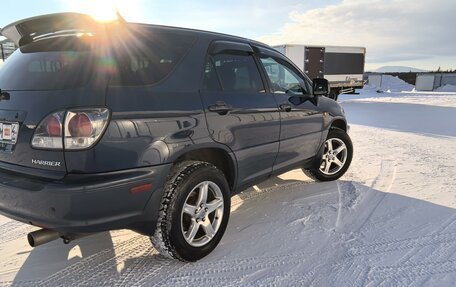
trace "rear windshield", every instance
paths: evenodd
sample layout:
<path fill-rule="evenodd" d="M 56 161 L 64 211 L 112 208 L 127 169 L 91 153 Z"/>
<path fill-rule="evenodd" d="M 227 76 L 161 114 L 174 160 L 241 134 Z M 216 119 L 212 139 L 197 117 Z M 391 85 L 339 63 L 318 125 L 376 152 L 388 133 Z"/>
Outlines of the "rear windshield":
<path fill-rule="evenodd" d="M 24 46 L 17 50 L 11 55 L 0 69 L 0 89 L 5 90 L 57 90 L 77 88 L 86 85 L 91 76 L 93 61 L 89 44 L 76 37 L 61 37 L 42 40 Z"/>
<path fill-rule="evenodd" d="M 107 45 L 98 43 L 95 36 L 91 40 L 86 37 L 59 37 L 41 40 L 22 47 L 12 54 L 0 69 L 0 90 L 58 90 L 71 89 L 86 86 L 93 74 L 104 73 L 110 78 L 110 86 L 136 86 L 156 84 L 167 77 L 190 49 L 197 38 L 191 35 L 147 29 L 132 32 L 109 36 Z"/>

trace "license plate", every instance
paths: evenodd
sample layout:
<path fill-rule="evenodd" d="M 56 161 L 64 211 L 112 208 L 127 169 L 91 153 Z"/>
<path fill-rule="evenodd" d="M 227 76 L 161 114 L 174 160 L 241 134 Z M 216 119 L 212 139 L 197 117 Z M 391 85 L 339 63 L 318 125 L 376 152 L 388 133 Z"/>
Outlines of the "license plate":
<path fill-rule="evenodd" d="M 0 123 L 0 143 L 15 144 L 17 140 L 19 129 L 19 124 L 17 123 Z"/>

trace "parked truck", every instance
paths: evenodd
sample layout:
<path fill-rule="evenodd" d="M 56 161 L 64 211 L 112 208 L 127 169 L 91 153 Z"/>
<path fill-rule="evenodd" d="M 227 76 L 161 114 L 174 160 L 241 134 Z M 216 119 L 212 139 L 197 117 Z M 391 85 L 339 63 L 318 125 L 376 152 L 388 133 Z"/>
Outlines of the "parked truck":
<path fill-rule="evenodd" d="M 318 46 L 285 44 L 285 45 L 274 46 L 275 49 L 289 58 L 304 72 L 312 79 L 317 78 L 326 78 L 330 84 L 330 92 L 329 97 L 337 100 L 339 94 L 344 93 L 354 93 L 356 89 L 363 88 L 363 78 L 365 58 L 366 48 L 362 47 L 334 46 Z"/>

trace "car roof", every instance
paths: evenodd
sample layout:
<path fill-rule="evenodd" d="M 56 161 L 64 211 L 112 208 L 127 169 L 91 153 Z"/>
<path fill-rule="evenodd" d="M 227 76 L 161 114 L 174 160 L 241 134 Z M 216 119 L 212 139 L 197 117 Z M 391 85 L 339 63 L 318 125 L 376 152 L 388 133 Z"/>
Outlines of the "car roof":
<path fill-rule="evenodd" d="M 258 46 L 272 48 L 263 43 L 249 39 L 226 34 L 200 30 L 194 29 L 159 25 L 127 22 L 119 15 L 118 20 L 111 23 L 101 23 L 96 21 L 88 15 L 79 13 L 56 13 L 52 14 L 38 16 L 20 20 L 6 26 L 0 30 L 1 34 L 14 42 L 17 46 L 21 46 L 40 37 L 64 31 L 86 31 L 95 30 L 106 25 L 126 25 L 130 27 L 144 27 L 154 29 L 160 29 L 172 31 L 178 31 L 181 33 L 186 33 L 209 39 L 218 40 L 228 40 L 247 43 Z"/>
<path fill-rule="evenodd" d="M 248 43 L 256 46 L 273 49 L 272 47 L 264 43 L 250 39 L 238 36 L 216 32 L 209 31 L 196 29 L 179 27 L 153 24 L 135 23 L 128 22 L 128 25 L 134 27 L 139 27 L 155 29 L 160 29 L 172 31 L 190 35 L 203 37 L 212 40 L 222 40 L 239 42 Z"/>

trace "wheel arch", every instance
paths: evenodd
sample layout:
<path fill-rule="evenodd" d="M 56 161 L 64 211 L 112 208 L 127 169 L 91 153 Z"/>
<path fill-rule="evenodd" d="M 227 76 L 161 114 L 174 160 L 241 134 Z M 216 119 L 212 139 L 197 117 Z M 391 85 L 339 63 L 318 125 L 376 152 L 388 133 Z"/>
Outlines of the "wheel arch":
<path fill-rule="evenodd" d="M 194 160 L 208 162 L 215 166 L 223 172 L 227 180 L 232 192 L 235 189 L 237 177 L 237 167 L 235 158 L 233 154 L 229 151 L 224 148 L 220 147 L 212 147 L 204 146 L 187 150 L 181 153 L 173 160 L 174 164 L 180 163 L 180 162 L 188 160 Z"/>
<path fill-rule="evenodd" d="M 337 118 L 333 120 L 330 125 L 330 129 L 337 128 L 338 128 L 346 132 L 347 132 L 347 123 L 344 119 L 340 118 Z"/>

